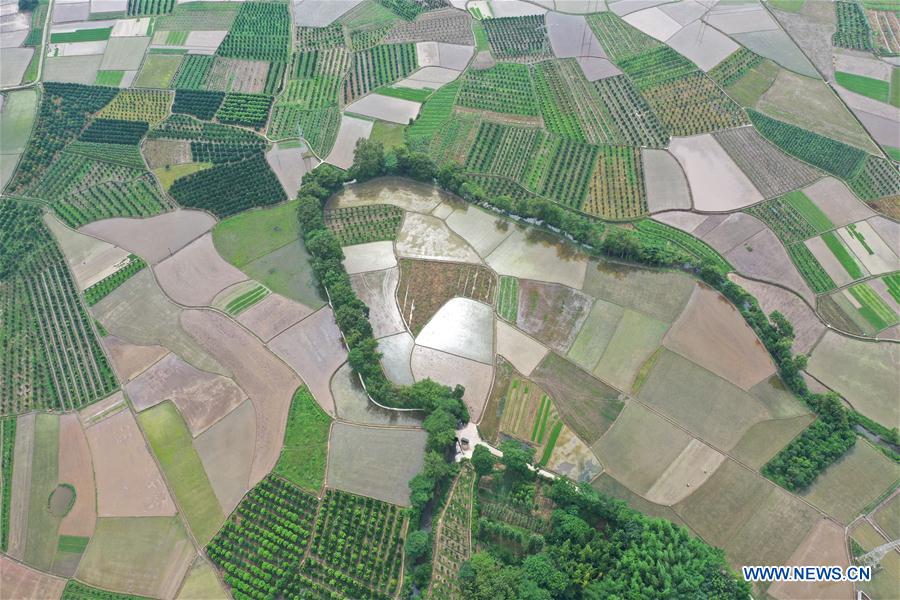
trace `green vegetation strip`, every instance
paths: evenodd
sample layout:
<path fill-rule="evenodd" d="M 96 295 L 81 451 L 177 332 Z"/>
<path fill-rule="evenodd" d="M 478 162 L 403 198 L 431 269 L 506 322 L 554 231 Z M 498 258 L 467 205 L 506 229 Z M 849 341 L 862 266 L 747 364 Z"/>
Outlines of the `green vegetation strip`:
<path fill-rule="evenodd" d="M 895 273 L 890 275 L 887 275 L 883 278 L 890 294 L 899 304 L 900 302 L 900 273 Z"/>
<path fill-rule="evenodd" d="M 692 255 L 702 261 L 707 261 L 722 273 L 728 273 L 734 269 L 729 262 L 713 248 L 701 240 L 687 233 L 654 220 L 648 219 L 643 219 L 633 223 L 637 230 L 669 241 L 679 246 Z"/>
<path fill-rule="evenodd" d="M 787 246 L 788 253 L 798 270 L 816 294 L 820 294 L 835 289 L 836 285 L 818 261 L 813 254 L 803 242 L 799 242 Z"/>
<path fill-rule="evenodd" d="M 544 417 L 545 406 L 548 399 L 546 395 L 541 398 L 541 400 L 538 411 L 534 421 L 532 431 L 530 437 L 531 442 L 538 441 L 539 430 L 542 432 L 541 424 Z"/>
<path fill-rule="evenodd" d="M 541 457 L 539 464 L 543 465 L 547 463 L 552 455 L 553 450 L 563 427 L 563 421 L 558 420 L 551 431 L 549 438 Z"/>
<path fill-rule="evenodd" d="M 230 301 L 226 306 L 226 310 L 230 315 L 234 316 L 245 310 L 263 299 L 269 294 L 269 290 L 261 285 L 259 285 Z"/>
<path fill-rule="evenodd" d="M 108 591 L 89 586 L 73 579 L 68 581 L 64 589 L 61 600 L 150 600 L 145 597 Z"/>
<path fill-rule="evenodd" d="M 86 289 L 84 293 L 88 305 L 93 306 L 130 278 L 146 267 L 146 263 L 140 258 L 135 255 L 129 255 L 128 259 L 129 261 L 125 267 L 108 276 Z"/>
<path fill-rule="evenodd" d="M 838 260 L 846 271 L 854 280 L 863 277 L 863 272 L 857 260 L 836 233 L 832 232 L 827 232 L 821 236 L 826 245 Z"/>
<path fill-rule="evenodd" d="M 60 535 L 57 548 L 59 552 L 79 554 L 83 553 L 90 539 L 89 537 L 74 536 L 64 535 Z"/>
<path fill-rule="evenodd" d="M 835 81 L 840 85 L 848 90 L 882 102 L 888 102 L 890 94 L 890 86 L 888 82 L 864 76 L 843 72 L 835 71 Z"/>
<path fill-rule="evenodd" d="M 65 43 L 82 42 L 103 41 L 109 39 L 113 27 L 106 28 L 83 29 L 70 32 L 64 32 L 51 34 L 50 39 L 50 43 Z"/>
<path fill-rule="evenodd" d="M 824 212 L 817 206 L 800 190 L 796 190 L 787 194 L 783 197 L 785 201 L 798 212 L 802 215 L 804 219 L 820 233 L 834 228 L 834 225 Z"/>
<path fill-rule="evenodd" d="M 7 417 L 0 420 L 0 436 L 2 436 L 2 448 L 0 448 L 0 467 L 2 467 L 2 510 L 0 510 L 0 550 L 7 551 L 9 538 L 9 524 L 14 451 L 16 434 L 16 417 Z"/>
<path fill-rule="evenodd" d="M 202 543 L 209 541 L 220 527 L 225 518 L 199 456 L 192 443 L 191 434 L 172 401 L 167 401 L 139 414 L 138 418 L 178 503 L 197 539 Z"/>
<path fill-rule="evenodd" d="M 432 94 L 435 91 L 431 89 L 423 89 L 403 88 L 385 86 L 374 91 L 380 95 L 398 98 L 418 102 L 425 102 Z"/>
<path fill-rule="evenodd" d="M 316 492 L 321 488 L 324 482 L 328 440 L 331 419 L 320 407 L 307 387 L 303 386 L 295 392 L 290 409 L 285 432 L 283 449 L 273 472 L 305 489 Z"/>
<path fill-rule="evenodd" d="M 862 306 L 858 309 L 860 313 L 877 331 L 879 331 L 900 322 L 898 316 L 886 302 L 866 283 L 862 283 L 848 288 L 850 293 Z"/>
<path fill-rule="evenodd" d="M 511 322 L 515 322 L 517 317 L 518 307 L 518 281 L 515 277 L 501 276 L 500 281 L 500 289 L 498 303 L 498 314 L 505 320 Z"/>

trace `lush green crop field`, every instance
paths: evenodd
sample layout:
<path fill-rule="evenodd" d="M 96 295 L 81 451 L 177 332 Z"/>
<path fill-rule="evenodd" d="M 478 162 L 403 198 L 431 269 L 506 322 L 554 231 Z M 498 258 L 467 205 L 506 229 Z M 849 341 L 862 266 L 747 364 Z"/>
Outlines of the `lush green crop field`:
<path fill-rule="evenodd" d="M 530 15 L 517 17 L 503 17 L 488 19 L 482 22 L 492 53 L 498 57 L 504 58 L 527 57 L 539 57 L 548 56 L 550 52 L 550 44 L 547 35 L 545 19 L 544 15 Z"/>
<path fill-rule="evenodd" d="M 288 417 L 283 449 L 274 470 L 275 474 L 282 476 L 303 488 L 315 492 L 321 489 L 324 481 L 328 439 L 331 419 L 319 406 L 306 387 L 301 387 L 294 395 Z"/>
<path fill-rule="evenodd" d="M 50 39 L 50 43 L 69 43 L 80 42 L 101 41 L 109 39 L 113 27 L 102 28 L 82 29 L 71 32 L 57 33 L 51 34 Z"/>
<path fill-rule="evenodd" d="M 834 282 L 804 243 L 794 243 L 787 247 L 788 252 L 796 267 L 815 293 L 820 294 L 834 289 L 836 286 Z"/>
<path fill-rule="evenodd" d="M 150 15 L 159 15 L 172 12 L 175 5 L 175 0 L 128 0 L 127 11 L 127 16 Z"/>
<path fill-rule="evenodd" d="M 797 190 L 786 195 L 751 207 L 745 211 L 763 221 L 787 244 L 802 241 L 834 228 L 834 226 L 825 214 L 809 200 L 802 191 Z"/>
<path fill-rule="evenodd" d="M 412 143 L 421 140 L 427 140 L 436 134 L 449 120 L 461 85 L 457 80 L 441 88 L 425 101 L 421 108 L 418 116 L 408 128 L 406 132 L 407 139 Z"/>
<path fill-rule="evenodd" d="M 415 44 L 406 43 L 404 44 L 383 44 L 353 54 L 348 75 L 344 81 L 343 92 L 344 103 L 349 103 L 374 89 L 394 82 L 408 75 L 417 68 L 417 61 Z"/>
<path fill-rule="evenodd" d="M 862 198 L 866 200 L 871 200 L 900 194 L 900 173 L 895 165 L 883 158 L 870 155 L 866 155 L 862 166 L 848 182 L 853 191 Z"/>
<path fill-rule="evenodd" d="M 6 417 L 0 420 L 0 467 L 2 467 L 2 495 L 0 495 L 0 550 L 7 552 L 9 536 L 10 505 L 12 492 L 11 488 L 12 480 L 16 431 L 16 417 Z"/>
<path fill-rule="evenodd" d="M 883 278 L 890 294 L 899 304 L 900 302 L 900 274 L 894 273 L 896 274 L 885 275 Z"/>
<path fill-rule="evenodd" d="M 577 142 L 556 136 L 545 136 L 540 147 L 531 163 L 525 180 L 527 188 L 541 195 L 577 209 L 581 209 L 585 198 L 600 150 L 597 146 Z"/>
<path fill-rule="evenodd" d="M 194 54 L 187 54 L 184 57 L 177 73 L 172 83 L 172 87 L 178 90 L 200 90 L 205 89 L 207 78 L 215 60 L 214 56 Z"/>
<path fill-rule="evenodd" d="M 741 47 L 709 71 L 708 75 L 717 83 L 723 87 L 729 87 L 747 75 L 753 69 L 763 62 L 762 57 L 745 48 Z"/>
<path fill-rule="evenodd" d="M 286 63 L 289 57 L 291 33 L 291 17 L 287 4 L 279 2 L 255 2 L 249 1 L 241 4 L 237 15 L 227 35 L 217 50 L 217 54 L 221 56 Z"/>
<path fill-rule="evenodd" d="M 233 299 L 226 306 L 226 312 L 233 316 L 239 314 L 265 298 L 269 293 L 268 289 L 261 285 L 257 286 Z"/>
<path fill-rule="evenodd" d="M 500 63 L 489 69 L 465 73 L 461 91 L 457 100 L 460 106 L 503 113 L 537 116 L 539 112 L 532 85 L 529 69 L 526 65 L 511 63 Z"/>
<path fill-rule="evenodd" d="M 679 246 L 692 255 L 701 260 L 712 262 L 723 274 L 734 270 L 726 259 L 710 246 L 701 240 L 676 228 L 648 219 L 642 219 L 633 224 L 640 231 L 669 241 Z"/>
<path fill-rule="evenodd" d="M 221 123 L 251 126 L 260 129 L 266 124 L 273 97 L 261 94 L 227 93 L 216 113 L 216 117 Z"/>
<path fill-rule="evenodd" d="M 325 211 L 325 224 L 343 246 L 379 241 L 394 240 L 398 232 L 403 219 L 403 209 L 390 205 L 369 205 L 354 207 L 341 208 Z"/>
<path fill-rule="evenodd" d="M 78 155 L 93 160 L 136 169 L 144 170 L 146 167 L 139 148 L 135 146 L 123 146 L 119 144 L 110 144 L 76 141 L 66 146 L 64 154 L 71 155 Z"/>
<path fill-rule="evenodd" d="M 62 595 L 62 600 L 150 600 L 144 597 L 113 592 L 92 587 L 73 579 L 68 581 Z"/>
<path fill-rule="evenodd" d="M 187 176 L 175 181 L 169 192 L 181 205 L 209 210 L 221 218 L 255 207 L 278 203 L 287 199 L 283 189 L 263 156 L 258 155 L 233 163 L 213 167 Z"/>
<path fill-rule="evenodd" d="M 900 321 L 896 312 L 866 283 L 861 283 L 848 288 L 850 293 L 860 304 L 859 312 L 874 328 L 877 332 L 896 324 Z"/>
<path fill-rule="evenodd" d="M 888 102 L 889 98 L 889 91 L 890 86 L 889 82 L 854 74 L 837 71 L 835 73 L 835 81 L 840 85 L 848 90 L 882 102 Z"/>
<path fill-rule="evenodd" d="M 640 146 L 662 147 L 668 142 L 669 134 L 665 127 L 626 75 L 620 75 L 598 80 L 593 84 L 599 95 L 602 114 L 601 121 L 604 132 L 608 130 L 609 142 Z"/>
<path fill-rule="evenodd" d="M 854 279 L 860 279 L 863 275 L 863 271 L 858 261 L 835 232 L 827 232 L 821 236 L 826 245 L 839 261 L 850 276 Z"/>
<path fill-rule="evenodd" d="M 648 209 L 644 181 L 643 168 L 639 149 L 626 146 L 601 146 L 596 166 L 590 180 L 588 195 L 582 208 L 587 213 L 597 215 L 609 220 L 622 220 L 637 217 L 647 213 Z"/>
<path fill-rule="evenodd" d="M 832 41 L 835 46 L 840 47 L 868 51 L 873 49 L 872 32 L 861 5 L 855 1 L 838 0 L 834 3 L 837 20 L 837 31 L 833 34 Z"/>
<path fill-rule="evenodd" d="M 125 120 L 130 121 L 141 121 L 153 124 L 160 122 L 168 116 L 172 98 L 171 92 L 164 90 L 133 90 L 127 89 L 119 92 L 113 100 L 96 114 L 97 118 Z"/>
<path fill-rule="evenodd" d="M 497 309 L 499 316 L 507 321 L 515 323 L 518 309 L 518 281 L 515 277 L 501 276 L 500 281 Z"/>
<path fill-rule="evenodd" d="M 128 264 L 114 273 L 106 277 L 84 290 L 84 294 L 88 305 L 92 306 L 98 302 L 146 266 L 146 263 L 140 258 L 134 255 L 130 255 Z"/>
<path fill-rule="evenodd" d="M 175 99 L 172 108 L 172 113 L 188 114 L 204 120 L 211 120 L 219 109 L 225 97 L 223 92 L 192 90 L 182 89 L 176 90 Z"/>
<path fill-rule="evenodd" d="M 588 15 L 588 23 L 600 42 L 603 48 L 614 62 L 646 53 L 662 46 L 660 42 L 636 29 L 610 11 Z"/>

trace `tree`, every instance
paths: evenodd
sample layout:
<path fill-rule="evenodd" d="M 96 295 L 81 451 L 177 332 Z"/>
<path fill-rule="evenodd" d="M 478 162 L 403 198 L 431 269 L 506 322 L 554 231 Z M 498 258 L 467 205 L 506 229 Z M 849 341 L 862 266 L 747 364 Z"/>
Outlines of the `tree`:
<path fill-rule="evenodd" d="M 476 472 L 480 476 L 490 475 L 493 471 L 496 461 L 495 457 L 486 446 L 478 444 L 474 449 L 471 460 Z"/>
<path fill-rule="evenodd" d="M 404 548 L 407 557 L 414 562 L 421 558 L 426 557 L 430 554 L 432 544 L 431 540 L 431 536 L 429 532 L 422 530 L 415 530 L 407 536 Z"/>
<path fill-rule="evenodd" d="M 384 174 L 385 166 L 385 154 L 382 142 L 364 139 L 359 139 L 356 144 L 354 155 L 354 162 L 349 172 L 351 178 L 360 181 L 365 181 Z"/>
<path fill-rule="evenodd" d="M 462 565 L 459 575 L 460 582 L 464 597 L 474 600 L 513 600 L 517 597 L 520 575 L 519 570 L 512 567 L 503 567 L 491 554 L 481 552 L 472 555 L 472 557 Z"/>
<path fill-rule="evenodd" d="M 534 473 L 528 466 L 534 462 L 534 448 L 523 444 L 515 440 L 507 440 L 500 444 L 500 449 L 503 454 L 501 462 L 506 468 L 508 473 L 513 476 L 523 479 L 530 479 L 534 477 Z"/>

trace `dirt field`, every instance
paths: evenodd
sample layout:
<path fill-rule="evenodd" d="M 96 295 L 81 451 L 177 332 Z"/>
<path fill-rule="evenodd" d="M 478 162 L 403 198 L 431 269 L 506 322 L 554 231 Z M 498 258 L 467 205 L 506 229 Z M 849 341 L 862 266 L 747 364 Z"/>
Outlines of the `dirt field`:
<path fill-rule="evenodd" d="M 497 286 L 496 279 L 489 269 L 480 265 L 401 259 L 400 264 L 400 275 L 397 291 L 397 298 L 402 316 L 413 334 L 417 335 L 425 325 L 449 299 L 460 296 L 489 304 L 493 304 Z"/>
<path fill-rule="evenodd" d="M 809 373 L 845 397 L 856 410 L 886 426 L 900 424 L 900 406 L 892 400 L 900 396 L 900 384 L 896 376 L 900 358 L 900 345 L 860 341 L 828 331 L 812 352 L 807 369 Z"/>
<path fill-rule="evenodd" d="M 589 482 L 602 472 L 603 467 L 589 447 L 581 441 L 569 427 L 563 426 L 558 437 L 550 458 L 546 464 L 546 468 L 566 476 L 574 481 L 584 483 Z"/>
<path fill-rule="evenodd" d="M 461 384 L 466 388 L 463 399 L 469 411 L 471 421 L 477 423 L 480 419 L 490 390 L 493 371 L 492 366 L 421 346 L 416 346 L 413 350 L 411 358 L 411 367 L 414 377 L 418 380 L 428 377 L 437 382 L 449 385 Z"/>
<path fill-rule="evenodd" d="M 67 227 L 48 212 L 44 217 L 44 221 L 51 230 L 65 256 L 74 276 L 79 289 L 83 290 L 116 271 L 116 265 L 128 257 L 128 252 L 118 247 L 89 236 L 80 233 Z"/>
<path fill-rule="evenodd" d="M 349 492 L 368 496 L 403 506 L 409 506 L 409 491 L 407 483 L 411 477 L 421 471 L 424 461 L 426 433 L 418 429 L 372 428 L 336 422 L 332 427 L 329 443 L 329 458 L 327 468 L 326 485 Z"/>
<path fill-rule="evenodd" d="M 516 227 L 511 235 L 506 238 L 485 260 L 498 274 L 567 285 L 575 289 L 581 289 L 584 282 L 587 265 L 587 257 L 571 245 L 560 242 L 557 237 L 537 230 Z"/>
<path fill-rule="evenodd" d="M 422 329 L 416 339 L 417 344 L 487 364 L 492 363 L 494 352 L 494 314 L 491 306 L 466 298 L 452 298 L 436 312 L 432 318 Z"/>
<path fill-rule="evenodd" d="M 592 371 L 600 360 L 614 334 L 625 309 L 618 305 L 598 299 L 594 301 L 588 316 L 578 333 L 567 357 L 587 371 Z"/>
<path fill-rule="evenodd" d="M 430 213 L 439 203 L 451 197 L 440 191 L 437 187 L 421 183 L 412 182 L 407 179 L 387 177 L 364 183 L 346 187 L 329 200 L 325 208 L 329 210 L 339 208 L 377 204 L 388 204 L 400 207 L 405 210 L 423 213 Z"/>
<path fill-rule="evenodd" d="M 264 90 L 270 63 L 266 61 L 258 61 L 216 57 L 212 68 L 207 78 L 207 87 L 212 90 L 248 93 L 260 93 Z"/>
<path fill-rule="evenodd" d="M 729 251 L 765 229 L 765 225 L 760 221 L 745 213 L 734 213 L 726 217 L 710 229 L 702 234 L 702 239 L 724 255 Z M 697 231 L 702 229 L 698 226 Z M 710 224 L 714 221 L 710 220 Z"/>
<path fill-rule="evenodd" d="M 58 481 L 74 485 L 76 492 L 76 500 L 70 511 L 62 520 L 59 527 L 58 535 L 83 536 L 88 537 L 92 535 L 96 520 L 96 494 L 91 454 L 87 439 L 77 416 L 74 412 L 60 416 L 58 471 Z"/>
<path fill-rule="evenodd" d="M 631 491 L 608 473 L 604 472 L 591 482 L 591 486 L 603 494 L 624 501 L 632 508 L 652 517 L 665 519 L 691 530 L 684 520 L 669 507 L 658 505 L 651 502 Z"/>
<path fill-rule="evenodd" d="M 664 150 L 642 149 L 641 153 L 649 211 L 652 213 L 672 209 L 690 209 L 692 205 L 691 194 L 685 174 L 677 160 L 668 152 Z"/>
<path fill-rule="evenodd" d="M 875 513 L 874 518 L 876 522 L 888 535 L 892 539 L 897 539 L 900 535 L 900 495 L 895 495 L 893 498 Z"/>
<path fill-rule="evenodd" d="M 802 542 L 820 517 L 818 513 L 766 479 L 745 469 L 730 459 L 725 461 L 707 482 L 675 507 L 675 511 L 708 543 L 723 548 L 732 566 L 764 564 L 784 564 Z"/>
<path fill-rule="evenodd" d="M 617 324 L 615 331 L 606 346 L 601 358 L 592 372 L 597 377 L 623 391 L 630 392 L 641 367 L 660 346 L 669 324 L 638 312 L 626 309 Z"/>
<path fill-rule="evenodd" d="M 15 443 L 13 459 L 13 473 L 11 487 L 8 551 L 11 556 L 21 560 L 25 558 L 25 548 L 26 544 L 32 470 L 32 464 L 34 453 L 35 413 L 30 413 L 17 418 Z"/>
<path fill-rule="evenodd" d="M 333 374 L 341 364 L 347 360 L 347 351 L 343 344 L 341 334 L 330 308 L 325 307 L 272 339 L 268 347 L 296 371 L 308 386 L 319 404 L 330 415 L 334 415 L 334 401 L 331 395 L 329 382 Z"/>
<path fill-rule="evenodd" d="M 848 524 L 859 514 L 861 510 L 887 490 L 900 476 L 900 467 L 892 463 L 879 451 L 863 439 L 859 439 L 854 447 L 822 474 L 818 478 L 806 493 L 801 494 L 807 501 L 820 508 L 843 523 Z"/>
<path fill-rule="evenodd" d="M 619 393 L 588 374 L 557 354 L 551 352 L 532 373 L 531 378 L 557 400 L 557 407 L 566 424 L 570 427 L 585 441 L 592 444 L 606 431 L 617 417 L 624 405 Z"/>
<path fill-rule="evenodd" d="M 375 93 L 363 97 L 348 105 L 346 111 L 375 119 L 406 125 L 418 116 L 421 104 L 413 101 L 392 97 L 385 96 Z"/>
<path fill-rule="evenodd" d="M 746 390 L 774 373 L 775 367 L 768 353 L 755 333 L 746 323 L 733 305 L 718 292 L 705 286 L 697 286 L 685 310 L 666 335 L 663 342 L 665 346 Z"/>
<path fill-rule="evenodd" d="M 230 514 L 248 489 L 256 436 L 256 414 L 253 407 L 253 403 L 248 401 L 241 404 L 196 438 L 193 442 L 217 498 L 225 514 Z"/>
<path fill-rule="evenodd" d="M 215 219 L 205 212 L 193 210 L 178 209 L 172 212 L 144 219 L 122 218 L 107 219 L 91 223 L 78 230 L 90 234 L 126 249 L 154 264 L 173 254 L 213 227 Z"/>
<path fill-rule="evenodd" d="M 185 140 L 151 140 L 147 139 L 142 145 L 142 153 L 150 169 L 164 168 L 167 166 L 172 166 L 192 162 L 192 155 L 189 141 Z"/>
<path fill-rule="evenodd" d="M 145 269 L 132 277 L 106 297 L 91 308 L 92 313 L 110 333 L 131 343 L 164 346 L 174 352 L 199 369 L 226 375 L 231 374 L 224 367 L 190 337 L 180 325 L 179 321 L 182 310 L 165 296 L 157 285 L 151 272 Z"/>
<path fill-rule="evenodd" d="M 795 334 L 793 349 L 795 353 L 808 353 L 822 335 L 826 329 L 819 318 L 810 307 L 793 294 L 777 286 L 747 279 L 733 273 L 729 278 L 753 295 L 759 302 L 762 309 L 768 314 L 776 310 L 785 315 L 794 326 Z"/>
<path fill-rule="evenodd" d="M 383 355 L 381 361 L 387 377 L 393 382 L 399 385 L 411 385 L 414 381 L 410 364 L 410 359 L 414 344 L 414 340 L 409 333 L 404 332 L 378 340 L 378 350 Z"/>
<path fill-rule="evenodd" d="M 239 322 L 267 342 L 277 335 L 311 314 L 314 309 L 275 293 L 270 293 L 264 299 L 240 314 L 237 318 Z"/>
<path fill-rule="evenodd" d="M 391 268 L 397 266 L 397 260 L 393 250 L 393 243 L 389 241 L 379 241 L 343 247 L 344 258 L 343 263 L 346 271 L 350 274 L 354 274 L 369 271 L 374 271 Z"/>
<path fill-rule="evenodd" d="M 637 403 L 632 402 L 627 405 L 611 428 L 592 447 L 607 472 L 634 492 L 646 497 L 648 491 L 692 442 L 691 436 L 668 421 Z"/>
<path fill-rule="evenodd" d="M 340 367 L 331 380 L 331 389 L 336 405 L 336 415 L 343 421 L 367 425 L 416 427 L 421 426 L 423 413 L 416 411 L 397 411 L 384 409 L 371 402 L 360 382 L 358 376 L 353 373 L 348 362 Z"/>
<path fill-rule="evenodd" d="M 115 336 L 110 335 L 99 339 L 111 361 L 113 368 L 121 381 L 126 382 L 130 380 L 167 354 L 169 349 L 157 345 L 143 346 L 135 345 Z"/>
<path fill-rule="evenodd" d="M 435 217 L 414 213 L 407 213 L 405 217 L 396 241 L 396 254 L 400 257 L 450 261 L 481 264 L 481 257 L 461 237 L 451 231 L 444 222 Z"/>
<path fill-rule="evenodd" d="M 591 261 L 582 290 L 591 296 L 642 312 L 663 321 L 672 322 L 681 313 L 689 298 L 695 285 L 693 278 L 679 273 L 661 272 L 604 262 Z"/>
<path fill-rule="evenodd" d="M 516 326 L 560 353 L 566 353 L 572 345 L 591 308 L 591 297 L 577 290 L 557 284 L 550 284 L 528 280 L 520 280 L 519 285 Z"/>
<path fill-rule="evenodd" d="M 256 413 L 257 431 L 253 465 L 249 485 L 255 485 L 274 467 L 280 452 L 287 415 L 293 393 L 301 384 L 300 379 L 286 366 L 274 356 L 253 336 L 222 315 L 210 311 L 188 310 L 182 314 L 181 322 L 187 332 L 220 361 L 233 371 L 236 382 L 252 400 Z"/>
<path fill-rule="evenodd" d="M 85 429 L 92 456 L 97 489 L 98 517 L 142 517 L 175 515 L 176 509 L 157 466 L 130 410 L 122 410 Z"/>
<path fill-rule="evenodd" d="M 721 378 L 668 350 L 664 350 L 657 360 L 647 379 L 640 389 L 638 398 L 654 406 L 693 433 L 701 440 L 717 448 L 731 449 L 753 424 L 771 417 L 763 404 L 752 396 Z"/>
<path fill-rule="evenodd" d="M 816 297 L 808 287 L 792 262 L 781 242 L 773 232 L 767 228 L 727 253 L 725 257 L 735 268 L 740 274 L 780 285 L 794 291 L 813 305 Z"/>
<path fill-rule="evenodd" d="M 245 400 L 247 396 L 231 379 L 198 370 L 182 360 L 176 355 L 171 353 L 126 385 L 125 389 L 136 410 L 143 411 L 165 400 L 172 400 L 178 408 L 193 436 L 197 436 Z"/>
<path fill-rule="evenodd" d="M 11 559 L 0 553 L 0 573 L 2 573 L 3 589 L 3 598 L 15 599 L 20 598 L 38 598 L 48 600 L 55 600 L 59 599 L 66 584 L 65 579 L 55 577 L 33 569 Z"/>
<path fill-rule="evenodd" d="M 500 320 L 495 320 L 496 326 L 496 352 L 505 358 L 521 373 L 526 376 L 530 375 L 548 352 L 547 348 L 513 327 Z"/>
<path fill-rule="evenodd" d="M 373 126 L 372 121 L 342 115 L 341 121 L 336 140 L 332 149 L 325 161 L 343 169 L 348 169 L 353 164 L 353 154 L 356 142 L 360 139 L 367 139 L 371 133 Z"/>
<path fill-rule="evenodd" d="M 842 226 L 871 217 L 875 214 L 872 210 L 857 198 L 842 181 L 831 177 L 826 177 L 803 189 L 803 192 L 837 226 Z"/>
<path fill-rule="evenodd" d="M 143 518 L 102 518 L 98 520 L 96 532 L 84 555 L 76 576 L 88 584 L 125 593 L 167 598 L 174 597 L 186 572 L 195 556 L 195 552 L 178 517 L 147 517 Z"/>
<path fill-rule="evenodd" d="M 488 255 L 508 237 L 512 234 L 514 228 L 510 222 L 478 208 L 465 204 L 458 207 L 446 219 L 447 225 L 464 239 L 484 258 Z"/>
<path fill-rule="evenodd" d="M 234 284 L 247 279 L 246 275 L 228 263 L 217 253 L 212 240 L 212 235 L 208 233 L 184 248 L 174 255 L 155 266 L 154 270 L 160 285 L 166 293 L 179 304 L 191 306 L 207 306 L 219 292 Z"/>
<path fill-rule="evenodd" d="M 392 268 L 386 270 L 374 272 L 357 274 L 350 277 L 352 287 L 359 297 L 369 308 L 369 318 L 373 331 L 373 335 L 376 339 L 405 331 L 405 326 L 394 295 L 398 285 L 399 277 L 399 268 Z"/>
<path fill-rule="evenodd" d="M 845 568 L 850 565 L 850 559 L 847 552 L 843 528 L 829 520 L 823 518 L 819 520 L 805 540 L 797 549 L 786 564 L 799 566 L 813 564 L 839 565 Z M 768 588 L 768 594 L 779 600 L 819 600 L 852 598 L 854 591 L 852 582 L 802 582 L 775 582 Z"/>
<path fill-rule="evenodd" d="M 721 211 L 737 209 L 763 200 L 763 196 L 710 134 L 698 136 L 672 139 L 670 149 L 686 173 L 693 199 L 694 208 L 699 211 Z"/>
<path fill-rule="evenodd" d="M 735 458 L 750 465 L 754 468 L 759 469 L 772 458 L 796 436 L 800 434 L 813 420 L 813 416 L 808 414 L 789 418 L 762 421 L 752 426 L 744 435 L 730 453 Z"/>
<path fill-rule="evenodd" d="M 646 496 L 649 501 L 664 505 L 672 505 L 682 500 L 703 484 L 712 475 L 725 459 L 724 455 L 695 439 L 691 439 L 689 443 L 668 467 L 647 492 Z"/>

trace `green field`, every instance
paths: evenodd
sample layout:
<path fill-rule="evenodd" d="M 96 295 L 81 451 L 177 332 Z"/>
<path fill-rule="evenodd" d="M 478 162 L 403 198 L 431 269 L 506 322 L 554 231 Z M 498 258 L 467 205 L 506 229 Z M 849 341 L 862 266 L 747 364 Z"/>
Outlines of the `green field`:
<path fill-rule="evenodd" d="M 249 211 L 226 219 L 217 224 L 213 231 L 213 238 L 217 251 L 228 261 L 239 268 L 299 238 L 299 227 L 295 214 L 297 202 L 290 202 L 271 208 Z"/>
<path fill-rule="evenodd" d="M 65 43 L 82 42 L 101 41 L 109 39 L 113 27 L 84 29 L 69 32 L 53 33 L 50 37 L 50 43 Z"/>
<path fill-rule="evenodd" d="M 331 418 L 321 409 L 305 385 L 296 391 L 289 412 L 282 452 L 274 469 L 275 473 L 310 491 L 317 492 L 321 489 L 324 481 Z"/>
<path fill-rule="evenodd" d="M 187 175 L 212 167 L 214 164 L 207 162 L 190 162 L 177 165 L 166 166 L 155 169 L 153 171 L 164 191 L 168 191 L 169 189 L 176 180 Z"/>
<path fill-rule="evenodd" d="M 501 276 L 500 283 L 497 310 L 498 314 L 504 319 L 511 322 L 515 322 L 517 316 L 518 304 L 518 279 L 506 276 Z"/>
<path fill-rule="evenodd" d="M 385 150 L 387 150 L 404 145 L 404 135 L 407 126 L 378 120 L 374 125 L 371 133 L 369 139 L 382 143 Z"/>
<path fill-rule="evenodd" d="M 883 279 L 888 289 L 889 294 L 900 304 L 900 273 L 894 273 L 896 274 L 885 275 Z"/>
<path fill-rule="evenodd" d="M 866 283 L 861 283 L 848 288 L 850 293 L 862 306 L 858 309 L 861 315 L 878 331 L 890 326 L 900 323 L 900 319 L 895 311 Z"/>
<path fill-rule="evenodd" d="M 226 312 L 234 316 L 256 304 L 268 295 L 269 291 L 264 286 L 258 285 L 230 301 L 226 306 Z"/>
<path fill-rule="evenodd" d="M 57 530 L 60 519 L 52 515 L 47 509 L 49 497 L 58 484 L 59 420 L 57 415 L 39 414 L 35 417 L 34 448 L 32 462 L 28 512 L 27 534 L 24 560 L 30 565 L 43 570 L 50 570 L 58 545 Z"/>
<path fill-rule="evenodd" d="M 796 190 L 787 194 L 783 197 L 785 201 L 799 213 L 811 225 L 815 228 L 817 232 L 824 232 L 834 228 L 832 221 L 800 190 Z"/>
<path fill-rule="evenodd" d="M 95 84 L 104 86 L 119 87 L 124 76 L 124 71 L 120 70 L 102 70 L 97 72 L 97 75 L 95 80 Z"/>
<path fill-rule="evenodd" d="M 180 65 L 183 57 L 179 55 L 157 54 L 150 54 L 145 59 L 142 67 L 133 83 L 133 87 L 140 88 L 168 88 Z"/>
<path fill-rule="evenodd" d="M 199 456 L 193 446 L 191 435 L 174 404 L 167 401 L 139 414 L 137 418 L 149 441 L 155 455 L 160 464 L 177 502 L 188 521 L 194 534 L 203 545 L 210 540 L 224 521 L 225 516 L 217 500 Z"/>
<path fill-rule="evenodd" d="M 863 273 L 862 268 L 857 260 L 846 246 L 834 232 L 827 232 L 821 236 L 826 245 L 835 256 L 847 272 L 854 280 L 863 277 Z"/>
<path fill-rule="evenodd" d="M 890 86 L 888 82 L 868 77 L 839 71 L 835 71 L 835 81 L 840 85 L 848 90 L 882 102 L 888 102 L 890 95 Z"/>

